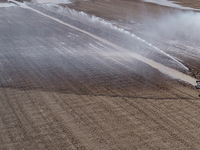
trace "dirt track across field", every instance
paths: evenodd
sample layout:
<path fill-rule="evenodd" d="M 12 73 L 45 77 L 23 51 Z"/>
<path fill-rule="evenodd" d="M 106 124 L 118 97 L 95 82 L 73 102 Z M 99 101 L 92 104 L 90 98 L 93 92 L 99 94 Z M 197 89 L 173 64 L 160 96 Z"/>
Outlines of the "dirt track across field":
<path fill-rule="evenodd" d="M 170 77 L 156 69 L 134 58 L 127 54 L 72 28 L 66 26 L 30 10 L 17 7 L 11 8 L 0 8 L 0 102 L 0 149 L 14 149 L 18 150 L 25 149 L 57 149 L 104 150 L 117 149 L 124 150 L 151 149 L 199 149 L 200 143 L 200 122 L 199 115 L 200 103 L 197 90 L 191 85 Z M 123 9 L 123 3 L 125 6 L 127 1 L 120 2 L 118 7 Z M 103 1 L 102 6 L 107 5 L 107 1 Z M 184 59 L 186 64 L 190 65 L 190 62 Z M 194 67 L 199 68 L 198 64 Z M 104 31 L 99 30 L 100 33 Z"/>

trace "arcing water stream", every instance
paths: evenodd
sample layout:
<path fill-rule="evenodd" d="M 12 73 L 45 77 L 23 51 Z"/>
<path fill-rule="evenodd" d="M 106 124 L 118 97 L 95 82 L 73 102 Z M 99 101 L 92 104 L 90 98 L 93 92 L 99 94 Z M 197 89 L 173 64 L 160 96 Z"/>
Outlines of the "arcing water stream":
<path fill-rule="evenodd" d="M 166 74 L 170 76 L 181 80 L 189 83 L 193 85 L 195 84 L 195 79 L 176 70 L 165 66 L 154 61 L 137 54 L 133 52 L 131 52 L 131 56 L 134 58 L 139 60 L 151 66 L 152 67 L 157 69 Z M 108 41 L 95 35 L 81 29 L 71 25 L 65 22 L 53 17 L 43 13 L 28 6 L 22 3 L 14 1 L 15 0 L 10 0 L 11 2 L 16 3 L 23 8 L 31 10 L 39 14 L 49 18 L 59 23 L 74 29 L 87 35 L 110 46 L 118 50 L 123 51 L 123 53 L 130 53 L 130 51 L 126 50 L 126 49 Z M 146 41 L 134 35 L 129 32 L 115 26 L 114 28 L 110 23 L 110 25 L 111 27 L 122 32 L 131 36 L 138 39 L 139 40 L 150 46 L 156 50 L 161 52 L 172 59 L 180 65 L 185 69 L 188 69 L 184 65 L 172 57 Z"/>
<path fill-rule="evenodd" d="M 85 23 L 91 22 L 90 26 L 91 25 L 96 24 L 94 25 L 104 29 L 103 27 L 108 28 L 115 31 L 118 31 L 120 34 L 129 36 L 131 40 L 132 37 L 134 40 L 136 39 L 146 45 L 147 45 L 153 49 L 151 50 L 154 50 L 158 52 L 163 54 L 174 61 L 175 62 L 182 68 L 185 70 L 188 70 L 188 68 L 173 57 L 160 49 L 159 48 L 155 46 L 143 39 L 135 35 L 135 34 L 118 27 L 107 21 L 105 21 L 105 20 L 95 16 L 91 16 L 91 17 L 85 13 L 81 11 L 82 12 L 79 12 L 73 9 L 65 8 L 64 8 L 60 6 L 56 5 L 56 8 L 54 4 L 43 4 L 39 6 L 41 6 L 45 8 L 47 7 L 49 11 L 50 10 L 53 11 L 58 12 L 62 15 L 64 14 L 68 17 L 79 20 Z"/>

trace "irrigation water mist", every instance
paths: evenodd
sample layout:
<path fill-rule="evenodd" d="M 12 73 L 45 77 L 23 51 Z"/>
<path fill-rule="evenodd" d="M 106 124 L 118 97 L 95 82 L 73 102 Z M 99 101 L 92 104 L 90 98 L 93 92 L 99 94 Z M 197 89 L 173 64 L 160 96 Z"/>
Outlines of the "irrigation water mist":
<path fill-rule="evenodd" d="M 90 24 L 91 26 L 93 25 L 96 27 L 105 29 L 109 29 L 108 28 L 116 32 L 116 31 L 121 33 L 119 34 L 124 34 L 130 37 L 131 38 L 137 39 L 139 41 L 147 45 L 153 49 L 151 50 L 154 50 L 163 54 L 174 61 L 175 62 L 181 67 L 186 70 L 188 70 L 188 68 L 180 62 L 173 57 L 162 50 L 155 46 L 143 39 L 135 35 L 135 34 L 118 27 L 114 25 L 110 22 L 104 20 L 104 19 L 91 15 L 93 16 L 90 16 L 87 14 L 81 11 L 82 12 L 79 12 L 73 9 L 68 9 L 70 8 L 66 7 L 65 8 L 61 6 L 53 4 L 41 4 L 43 5 L 38 5 L 39 7 L 48 8 L 48 10 L 50 10 L 54 12 L 60 13 L 62 15 L 67 15 L 65 16 L 72 18 L 70 19 L 75 19 L 85 23 L 88 24 L 88 22 L 92 24 Z"/>
<path fill-rule="evenodd" d="M 165 66 L 154 61 L 144 57 L 135 53 L 131 52 L 131 56 L 134 58 L 139 60 L 147 64 L 148 64 L 154 68 L 155 68 L 168 75 L 182 80 L 193 85 L 195 84 L 195 79 L 178 71 Z M 126 49 L 119 46 L 106 40 L 99 37 L 88 32 L 73 26 L 58 19 L 47 15 L 26 5 L 12 0 L 9 1 L 16 3 L 22 7 L 23 8 L 31 10 L 39 14 L 49 18 L 59 23 L 74 29 L 83 33 L 99 41 L 103 42 L 103 43 L 108 45 L 118 50 L 123 52 L 124 53 L 130 53 L 130 51 L 126 50 Z M 181 76 L 184 75 L 184 77 Z"/>
<path fill-rule="evenodd" d="M 143 23 L 145 24 L 145 28 L 147 32 L 151 32 L 157 35 L 163 36 L 166 37 L 175 37 L 185 39 L 188 41 L 192 41 L 198 43 L 200 42 L 200 12 L 186 11 L 175 11 L 175 12 L 168 14 L 164 13 L 158 18 L 152 18 L 147 22 Z"/>
<path fill-rule="evenodd" d="M 168 75 L 169 76 L 173 77 L 171 78 L 179 79 L 186 82 L 192 84 L 190 85 L 195 85 L 196 83 L 196 79 L 185 74 L 176 70 L 165 66 L 161 64 L 147 58 L 143 57 L 140 55 L 133 53 L 126 51 L 128 52 L 122 53 L 123 52 L 118 52 L 113 54 L 112 52 L 112 54 L 106 53 L 102 55 L 105 55 L 106 57 L 110 57 L 108 56 L 111 55 L 112 58 L 113 56 L 120 57 L 125 57 L 127 59 L 132 57 L 137 59 L 149 65 L 154 68 L 158 69 L 161 72 Z"/>
<path fill-rule="evenodd" d="M 177 53 L 179 58 L 183 58 L 187 61 L 189 60 L 193 60 L 193 62 L 189 62 L 189 64 L 193 64 L 196 63 L 196 68 L 199 64 L 200 52 L 200 14 L 199 12 L 187 11 L 183 11 L 177 10 L 170 13 L 166 13 L 161 11 L 161 15 L 159 17 L 155 18 L 151 18 L 147 21 L 144 20 L 144 24 L 143 28 L 145 33 L 149 35 L 155 35 L 153 36 L 146 37 L 148 40 L 155 44 L 166 48 L 167 53 L 171 53 L 177 55 Z"/>

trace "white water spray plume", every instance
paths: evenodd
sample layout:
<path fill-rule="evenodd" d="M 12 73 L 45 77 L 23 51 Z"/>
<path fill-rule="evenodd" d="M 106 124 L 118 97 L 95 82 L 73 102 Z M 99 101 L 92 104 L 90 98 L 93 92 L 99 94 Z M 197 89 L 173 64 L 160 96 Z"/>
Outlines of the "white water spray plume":
<path fill-rule="evenodd" d="M 109 29 L 117 31 L 130 37 L 136 39 L 141 42 L 147 45 L 152 48 L 152 50 L 156 51 L 163 54 L 174 61 L 176 63 L 182 68 L 185 70 L 188 70 L 188 68 L 180 62 L 173 57 L 157 47 L 143 39 L 135 35 L 135 34 L 118 27 L 110 22 L 95 16 L 90 16 L 87 14 L 81 11 L 81 12 L 76 11 L 76 10 L 68 8 L 69 7 L 63 7 L 58 5 L 52 4 L 41 4 L 39 5 L 37 4 L 34 5 L 38 5 L 40 7 L 44 7 L 42 8 L 47 9 L 54 12 L 58 13 L 62 15 L 64 15 L 72 19 L 78 20 L 86 24 L 87 24 L 91 22 L 90 26 L 94 25 L 93 26 L 103 29 Z"/>

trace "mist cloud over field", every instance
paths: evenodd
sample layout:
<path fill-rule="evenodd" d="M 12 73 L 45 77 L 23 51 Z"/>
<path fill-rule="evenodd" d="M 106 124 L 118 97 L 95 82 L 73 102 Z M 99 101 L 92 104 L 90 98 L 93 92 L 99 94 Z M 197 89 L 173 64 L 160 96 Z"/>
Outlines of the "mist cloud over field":
<path fill-rule="evenodd" d="M 194 12 L 190 12 L 186 11 L 188 12 L 174 12 L 176 13 L 162 15 L 160 18 L 147 19 L 146 24 L 145 22 L 146 26 L 145 29 L 161 36 L 165 36 L 173 38 L 176 37 L 182 38 L 187 40 L 197 42 L 195 41 L 200 41 L 200 13 Z"/>

